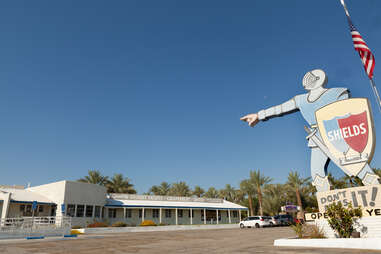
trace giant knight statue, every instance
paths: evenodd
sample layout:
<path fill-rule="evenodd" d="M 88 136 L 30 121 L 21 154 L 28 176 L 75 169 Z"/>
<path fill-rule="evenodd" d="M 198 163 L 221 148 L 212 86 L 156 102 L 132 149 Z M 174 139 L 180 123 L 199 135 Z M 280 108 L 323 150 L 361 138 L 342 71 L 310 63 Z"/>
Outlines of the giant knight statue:
<path fill-rule="evenodd" d="M 348 88 L 325 88 L 328 81 L 327 77 L 324 71 L 319 69 L 315 69 L 306 73 L 303 78 L 303 86 L 307 93 L 296 96 L 282 104 L 265 109 L 253 114 L 249 114 L 241 118 L 241 120 L 247 122 L 252 127 L 260 121 L 264 121 L 272 118 L 299 111 L 310 126 L 308 129 L 312 130 L 317 137 L 321 137 L 319 131 L 317 128 L 317 122 L 315 116 L 315 112 L 326 105 L 342 100 L 348 99 L 350 95 Z M 317 189 L 317 191 L 326 191 L 330 190 L 330 186 L 327 174 L 327 169 L 330 159 L 314 141 L 309 134 L 308 138 L 308 145 L 311 149 L 311 174 L 313 182 L 312 183 Z M 367 162 L 364 167 L 356 174 L 362 181 L 364 185 L 378 184 L 378 177 L 373 171 Z"/>

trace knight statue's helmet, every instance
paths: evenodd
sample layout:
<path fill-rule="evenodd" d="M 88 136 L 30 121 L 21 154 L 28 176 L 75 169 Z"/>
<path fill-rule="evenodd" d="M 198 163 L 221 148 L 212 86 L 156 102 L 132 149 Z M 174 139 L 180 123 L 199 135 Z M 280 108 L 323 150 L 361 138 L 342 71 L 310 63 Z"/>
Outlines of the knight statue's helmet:
<path fill-rule="evenodd" d="M 328 78 L 324 71 L 320 69 L 316 69 L 308 72 L 304 75 L 302 83 L 303 83 L 303 87 L 307 90 L 311 90 L 315 89 L 319 87 L 325 87 L 328 81 Z"/>

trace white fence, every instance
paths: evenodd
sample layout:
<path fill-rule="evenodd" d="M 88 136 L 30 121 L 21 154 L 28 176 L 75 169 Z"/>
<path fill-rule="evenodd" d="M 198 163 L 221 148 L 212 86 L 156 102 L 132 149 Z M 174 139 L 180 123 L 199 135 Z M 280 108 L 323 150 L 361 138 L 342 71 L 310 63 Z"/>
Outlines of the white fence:
<path fill-rule="evenodd" d="M 47 236 L 58 236 L 68 234 L 70 233 L 71 225 L 71 217 L 62 216 L 58 217 L 30 217 L 10 218 L 0 219 L 0 239 L 8 238 L 22 238 L 26 237 Z"/>

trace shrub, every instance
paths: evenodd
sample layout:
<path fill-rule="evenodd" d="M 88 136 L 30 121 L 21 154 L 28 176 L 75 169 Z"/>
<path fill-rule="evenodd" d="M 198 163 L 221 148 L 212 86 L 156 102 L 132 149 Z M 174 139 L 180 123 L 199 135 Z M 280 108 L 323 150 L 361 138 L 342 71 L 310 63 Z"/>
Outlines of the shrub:
<path fill-rule="evenodd" d="M 111 227 L 126 227 L 127 225 L 127 223 L 123 222 L 116 222 L 112 224 Z"/>
<path fill-rule="evenodd" d="M 301 223 L 297 223 L 292 225 L 291 226 L 291 227 L 294 231 L 296 234 L 298 238 L 303 238 L 303 225 Z"/>
<path fill-rule="evenodd" d="M 304 227 L 303 231 L 304 233 L 304 238 L 326 238 L 322 229 L 317 226 L 318 225 L 312 224 L 305 224 Z"/>
<path fill-rule="evenodd" d="M 98 222 L 96 221 L 92 223 L 87 225 L 88 228 L 92 228 L 103 227 L 108 227 L 108 224 L 107 224 L 103 222 Z"/>
<path fill-rule="evenodd" d="M 72 229 L 78 229 L 83 228 L 83 227 L 79 225 L 74 225 L 76 226 L 72 226 Z"/>
<path fill-rule="evenodd" d="M 328 218 L 328 222 L 332 229 L 338 234 L 340 238 L 350 238 L 354 230 L 353 226 L 356 218 L 362 218 L 362 212 L 361 208 L 353 208 L 351 202 L 346 209 L 341 203 L 332 203 L 331 205 L 327 206 L 326 211 Z"/>
<path fill-rule="evenodd" d="M 151 220 L 145 220 L 139 225 L 142 226 L 156 226 L 156 224 Z"/>
<path fill-rule="evenodd" d="M 325 238 L 325 236 L 323 230 L 318 227 L 317 225 L 311 224 L 306 224 L 296 223 L 292 225 L 291 226 L 291 227 L 294 231 L 296 234 L 298 238 Z"/>

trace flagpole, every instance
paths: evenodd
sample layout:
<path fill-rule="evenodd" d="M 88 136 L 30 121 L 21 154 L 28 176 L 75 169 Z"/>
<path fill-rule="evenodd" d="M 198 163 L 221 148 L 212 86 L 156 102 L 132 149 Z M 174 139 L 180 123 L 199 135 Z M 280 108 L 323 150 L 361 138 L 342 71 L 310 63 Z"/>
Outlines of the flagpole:
<path fill-rule="evenodd" d="M 373 79 L 370 79 L 370 83 L 373 91 L 374 93 L 375 98 L 376 96 L 377 105 L 378 103 L 378 108 L 381 114 L 381 101 L 380 96 L 377 89 L 376 85 Z"/>
<path fill-rule="evenodd" d="M 380 96 L 375 83 L 372 77 L 372 74 L 366 73 L 369 75 L 367 75 L 370 81 L 370 84 L 374 94 L 378 108 L 381 114 L 381 101 Z M 340 0 L 341 3 L 343 7 L 349 22 L 351 22 L 350 19 L 350 15 L 345 3 L 344 0 Z M 362 62 L 364 65 L 365 67 L 365 64 L 366 63 Z M 361 56 L 360 57 L 361 59 Z"/>

